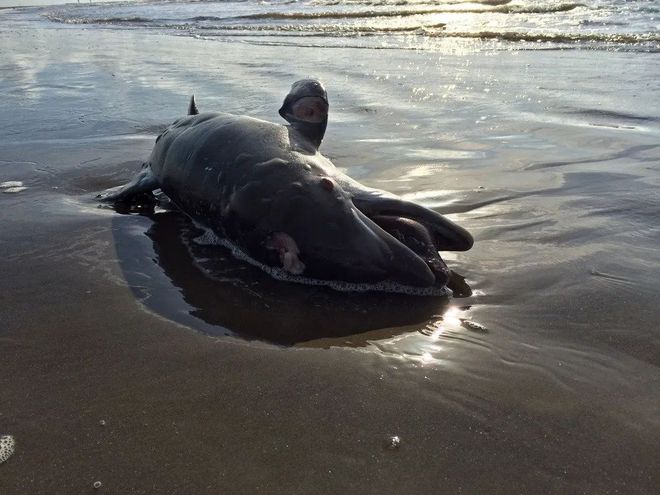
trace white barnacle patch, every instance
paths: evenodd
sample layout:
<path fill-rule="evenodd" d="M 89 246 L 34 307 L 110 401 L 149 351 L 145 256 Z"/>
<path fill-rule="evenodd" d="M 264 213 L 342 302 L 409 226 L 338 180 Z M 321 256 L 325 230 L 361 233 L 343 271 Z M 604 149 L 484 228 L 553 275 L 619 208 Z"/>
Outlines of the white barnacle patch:
<path fill-rule="evenodd" d="M 294 239 L 284 232 L 276 232 L 271 235 L 266 244 L 267 249 L 275 250 L 278 252 L 282 266 L 287 272 L 298 276 L 304 272 L 305 266 L 299 258 L 299 249 Z"/>
<path fill-rule="evenodd" d="M 10 435 L 2 435 L 0 438 L 0 465 L 6 461 L 13 455 L 15 447 L 15 442 L 14 438 Z"/>

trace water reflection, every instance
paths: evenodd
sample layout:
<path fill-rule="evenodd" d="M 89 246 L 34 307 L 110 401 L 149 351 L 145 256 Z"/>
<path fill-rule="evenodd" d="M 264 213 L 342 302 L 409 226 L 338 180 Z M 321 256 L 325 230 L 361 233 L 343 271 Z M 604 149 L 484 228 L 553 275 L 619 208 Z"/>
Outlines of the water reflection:
<path fill-rule="evenodd" d="M 232 335 L 286 345 L 305 343 L 316 346 L 363 346 L 374 340 L 380 340 L 423 329 L 429 321 L 439 319 L 447 307 L 448 297 L 426 297 L 378 292 L 339 292 L 326 287 L 302 285 L 277 281 L 261 270 L 233 258 L 228 249 L 217 245 L 201 244 L 197 239 L 203 233 L 184 215 L 176 211 L 143 211 L 138 215 L 119 215 L 114 220 L 117 251 L 125 278 L 137 297 L 151 310 L 166 317 L 213 335 Z M 452 287 L 456 295 L 470 295 L 470 290 L 462 277 L 454 274 Z"/>

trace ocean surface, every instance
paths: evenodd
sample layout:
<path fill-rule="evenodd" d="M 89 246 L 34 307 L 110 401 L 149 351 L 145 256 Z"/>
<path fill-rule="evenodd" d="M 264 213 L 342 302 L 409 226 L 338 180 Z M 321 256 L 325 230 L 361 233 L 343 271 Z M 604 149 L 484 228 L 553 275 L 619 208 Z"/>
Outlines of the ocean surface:
<path fill-rule="evenodd" d="M 53 22 L 73 25 L 146 30 L 198 38 L 272 45 L 322 47 L 391 48 L 396 49 L 437 50 L 447 46 L 447 40 L 466 39 L 478 42 L 481 49 L 487 41 L 526 42 L 525 48 L 538 44 L 539 48 L 573 47 L 620 49 L 634 47 L 644 50 L 657 50 L 660 37 L 658 30 L 660 8 L 655 1 L 643 0 L 628 1 L 604 0 L 586 2 L 487 0 L 476 2 L 455 0 L 434 2 L 410 0 L 357 1 L 317 0 L 303 2 L 286 0 L 282 1 L 120 2 L 87 4 L 83 2 L 27 10 L 31 18 L 35 14 Z"/>
<path fill-rule="evenodd" d="M 83 493 L 98 481 L 107 493 L 279 493 L 656 494 L 660 483 L 660 117 L 660 5 L 655 1 L 333 1 L 155 2 L 82 3 L 0 9 L 0 357 L 0 436 L 10 435 L 13 454 L 0 464 L 0 493 Z M 475 235 L 472 251 L 441 254 L 456 274 L 453 297 L 343 291 L 283 282 L 234 257 L 175 210 L 117 211 L 98 205 L 97 193 L 128 181 L 146 159 L 160 130 L 185 113 L 192 93 L 201 111 L 227 111 L 280 122 L 277 110 L 293 81 L 310 76 L 323 80 L 330 100 L 329 127 L 320 150 L 347 174 L 368 186 L 386 189 L 447 215 Z"/>

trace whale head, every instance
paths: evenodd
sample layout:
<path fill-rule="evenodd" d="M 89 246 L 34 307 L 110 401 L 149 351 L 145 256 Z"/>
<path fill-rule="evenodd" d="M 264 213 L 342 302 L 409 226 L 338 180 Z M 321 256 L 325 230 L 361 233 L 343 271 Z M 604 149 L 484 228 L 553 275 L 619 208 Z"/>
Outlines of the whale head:
<path fill-rule="evenodd" d="M 291 274 L 316 279 L 361 283 L 394 282 L 415 287 L 442 287 L 448 282 L 449 271 L 438 250 L 466 250 L 472 246 L 472 238 L 465 230 L 433 211 L 390 195 L 384 199 L 372 193 L 368 198 L 355 196 L 353 191 L 343 187 L 334 177 L 311 175 L 286 178 L 285 170 L 281 166 L 279 175 L 267 181 L 269 187 L 263 188 L 264 181 L 257 181 L 234 196 L 236 215 L 225 218 L 223 222 L 230 230 L 230 237 L 235 238 L 251 257 L 270 266 L 281 268 Z"/>

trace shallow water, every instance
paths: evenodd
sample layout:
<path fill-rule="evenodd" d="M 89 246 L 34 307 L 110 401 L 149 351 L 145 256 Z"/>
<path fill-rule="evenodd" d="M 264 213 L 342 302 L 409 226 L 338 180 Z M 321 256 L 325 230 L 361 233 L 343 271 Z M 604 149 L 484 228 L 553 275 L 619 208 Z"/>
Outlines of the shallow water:
<path fill-rule="evenodd" d="M 48 20 L 54 10 L 90 20 L 131 15 L 179 20 L 219 11 L 249 15 L 264 10 L 249 3 L 53 7 L 0 12 L 0 111 L 0 183 L 22 183 L 20 192 L 1 191 L 3 244 L 0 349 L 8 371 L 1 373 L 0 432 L 16 438 L 16 453 L 1 466 L 1 493 L 83 491 L 100 478 L 104 489 L 121 493 L 216 493 L 219 487 L 245 493 L 375 492 L 522 493 L 654 493 L 660 482 L 656 467 L 660 442 L 659 222 L 660 110 L 657 42 L 602 42 L 516 43 L 501 39 L 395 35 L 290 37 L 274 31 L 292 19 L 242 19 L 247 24 L 269 22 L 269 37 L 214 35 L 160 26 L 65 23 Z M 96 205 L 95 193 L 128 180 L 148 154 L 158 131 L 183 113 L 193 91 L 201 110 L 224 110 L 279 121 L 277 110 L 292 81 L 310 75 L 323 79 L 330 93 L 330 124 L 321 150 L 348 174 L 367 185 L 387 189 L 448 215 L 475 235 L 475 247 L 466 253 L 442 253 L 452 269 L 464 277 L 473 295 L 451 299 L 337 292 L 275 281 L 219 248 L 195 243 L 196 228 L 176 212 L 122 215 Z M 331 5 L 275 5 L 265 12 L 330 11 Z M 616 33 L 646 32 L 634 16 L 620 17 L 629 24 Z M 335 8 L 359 12 L 391 8 L 350 3 Z M 593 16 L 577 8 L 557 12 L 556 23 L 570 15 Z M 652 3 L 630 2 L 624 8 L 652 8 Z M 63 451 L 66 460 L 43 469 Z M 359 26 L 364 17 L 342 20 Z M 334 25 L 329 16 L 313 22 Z"/>

